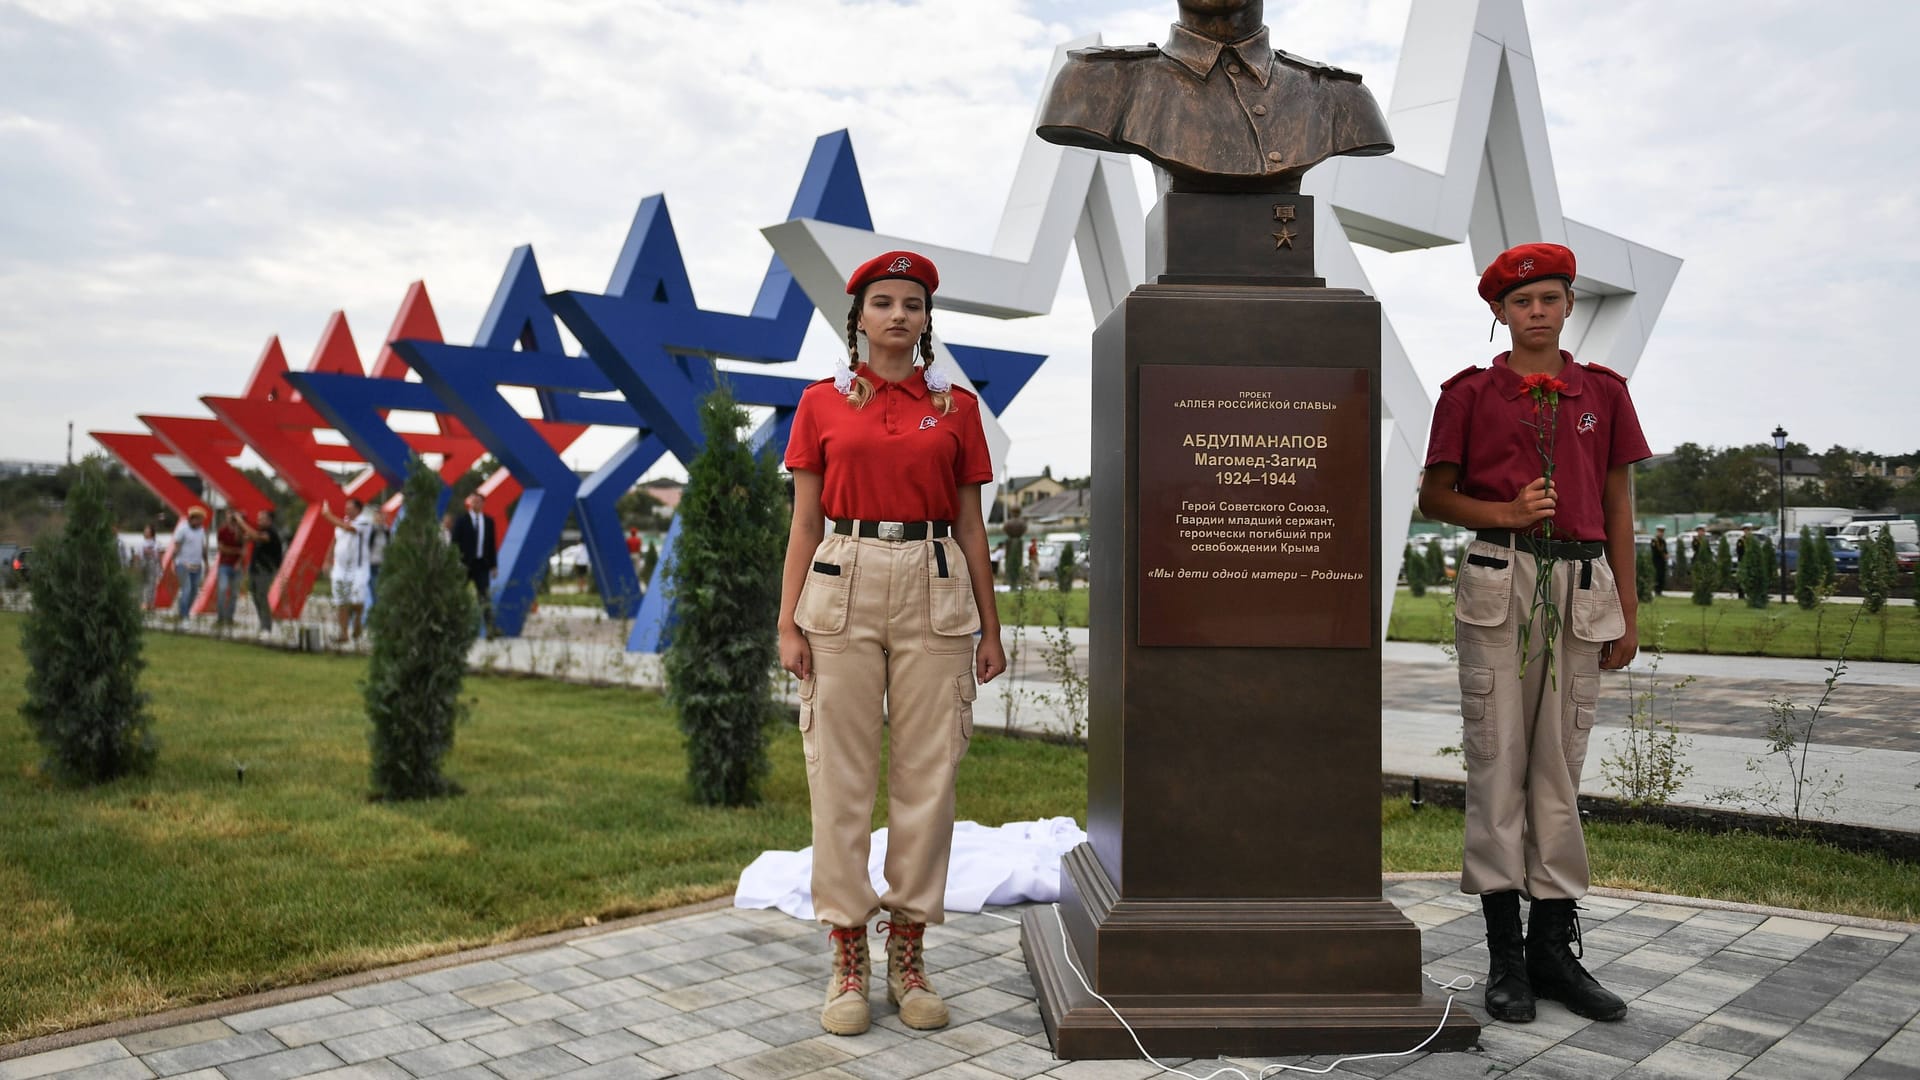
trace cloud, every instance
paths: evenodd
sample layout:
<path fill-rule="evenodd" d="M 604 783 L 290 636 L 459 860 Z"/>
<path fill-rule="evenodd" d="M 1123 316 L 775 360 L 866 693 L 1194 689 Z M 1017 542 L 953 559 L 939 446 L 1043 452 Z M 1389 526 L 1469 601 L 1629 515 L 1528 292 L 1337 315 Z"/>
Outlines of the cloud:
<path fill-rule="evenodd" d="M 46 2 L 0 8 L 0 321 L 0 457 L 56 457 L 69 417 L 83 428 L 130 428 L 137 412 L 201 412 L 198 395 L 237 391 L 267 335 L 282 332 L 292 361 L 303 363 L 330 310 L 345 308 L 369 360 L 409 280 L 425 277 L 451 341 L 469 338 L 512 246 L 534 243 L 550 288 L 602 289 L 637 201 L 665 191 L 703 305 L 745 311 L 771 254 L 757 229 L 783 217 L 815 136 L 850 128 L 878 228 L 978 251 L 989 247 L 1054 44 L 1096 30 L 1114 44 L 1161 40 L 1175 10 L 1170 2 L 786 0 L 598 3 Z M 1787 2 L 1640 3 L 1528 6 L 1563 202 L 1569 215 L 1688 260 L 1634 383 L 1654 443 L 1752 441 L 1780 421 L 1809 441 L 1905 450 L 1912 439 L 1896 394 L 1859 391 L 1912 383 L 1895 310 L 1916 285 L 1913 104 L 1902 46 L 1920 21 L 1904 3 L 1856 4 L 1845 21 Z M 1054 357 L 1007 416 L 1017 471 L 1087 469 L 1088 312 L 1074 266 L 1054 315 L 1008 323 L 942 315 L 949 339 L 1050 353 Z M 1362 257 L 1417 367 L 1432 383 L 1488 354 L 1469 252 L 1460 248 Z M 1383 103 L 1389 99 L 1410 0 L 1267 2 L 1279 46 L 1362 72 Z M 818 322 L 795 372 L 823 375 L 839 350 L 833 328 Z"/>

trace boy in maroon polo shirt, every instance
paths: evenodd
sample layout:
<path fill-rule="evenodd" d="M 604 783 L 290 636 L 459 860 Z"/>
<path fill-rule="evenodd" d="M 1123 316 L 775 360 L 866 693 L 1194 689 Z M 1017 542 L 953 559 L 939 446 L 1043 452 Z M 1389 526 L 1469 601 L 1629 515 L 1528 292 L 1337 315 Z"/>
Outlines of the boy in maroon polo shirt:
<path fill-rule="evenodd" d="M 1576 799 L 1597 703 L 1599 670 L 1624 668 L 1637 652 L 1634 532 L 1629 466 L 1650 455 L 1623 377 L 1605 367 L 1577 363 L 1558 346 L 1573 301 L 1574 255 L 1559 244 L 1527 244 L 1502 253 L 1484 273 L 1478 290 L 1499 322 L 1508 326 L 1513 347 L 1485 368 L 1471 367 L 1446 382 L 1435 409 L 1419 505 L 1427 516 L 1477 530 L 1456 581 L 1456 635 L 1468 784 L 1462 891 L 1481 895 L 1491 957 L 1485 1004 L 1495 1019 L 1526 1023 L 1535 1017 L 1535 997 L 1558 1001 L 1591 1020 L 1619 1020 L 1627 1007 L 1582 968 L 1570 946 L 1580 940 L 1576 901 L 1586 893 L 1590 875 Z M 1523 891 L 1533 900 L 1525 938 L 1521 936 L 1519 901 Z M 1527 383 L 1534 376 L 1558 381 L 1535 394 Z M 1548 483 L 1543 454 L 1553 463 Z"/>

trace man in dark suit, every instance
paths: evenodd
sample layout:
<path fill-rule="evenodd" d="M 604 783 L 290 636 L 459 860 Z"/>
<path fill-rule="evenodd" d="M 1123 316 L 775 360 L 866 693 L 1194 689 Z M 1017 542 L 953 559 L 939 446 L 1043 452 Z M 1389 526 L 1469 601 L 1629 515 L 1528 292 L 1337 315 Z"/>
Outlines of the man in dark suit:
<path fill-rule="evenodd" d="M 482 620 L 482 637 L 490 636 L 491 628 L 490 592 L 492 579 L 497 575 L 498 536 L 494 522 L 483 512 L 484 498 L 477 492 L 468 496 L 465 502 L 467 512 L 454 519 L 450 535 L 450 540 L 460 555 L 478 595 Z"/>

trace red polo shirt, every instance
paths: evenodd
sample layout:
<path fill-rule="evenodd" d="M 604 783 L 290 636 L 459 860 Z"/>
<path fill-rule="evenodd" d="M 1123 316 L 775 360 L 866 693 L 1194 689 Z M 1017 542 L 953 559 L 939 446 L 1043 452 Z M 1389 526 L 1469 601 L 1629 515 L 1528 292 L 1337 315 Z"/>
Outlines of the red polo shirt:
<path fill-rule="evenodd" d="M 918 368 L 908 379 L 890 384 L 863 366 L 858 372 L 876 387 L 867 405 L 856 410 L 828 379 L 814 384 L 804 392 L 795 416 L 785 461 L 786 468 L 823 474 L 822 509 L 832 519 L 952 521 L 957 514 L 957 486 L 988 483 L 993 476 L 976 396 L 956 386 L 951 390 L 953 411 L 941 416 Z"/>
<path fill-rule="evenodd" d="M 1509 353 L 1501 353 L 1488 368 L 1471 368 L 1445 383 L 1433 415 L 1426 464 L 1456 463 L 1461 469 L 1457 491 L 1488 502 L 1510 502 L 1528 484 L 1543 474 L 1534 427 L 1534 402 L 1522 389 L 1522 376 L 1508 367 Z M 1608 470 L 1651 457 L 1624 379 L 1609 370 L 1577 363 L 1563 350 L 1563 368 L 1557 375 L 1568 387 L 1560 396 L 1553 446 L 1557 501 L 1553 532 L 1556 538 L 1590 541 L 1606 540 L 1602 500 Z"/>

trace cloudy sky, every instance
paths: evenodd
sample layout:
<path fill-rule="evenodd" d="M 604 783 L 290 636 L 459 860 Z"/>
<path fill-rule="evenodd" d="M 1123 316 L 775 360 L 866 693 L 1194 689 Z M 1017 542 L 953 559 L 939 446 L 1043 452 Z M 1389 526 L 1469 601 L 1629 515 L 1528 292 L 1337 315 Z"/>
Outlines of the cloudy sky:
<path fill-rule="evenodd" d="M 602 290 L 637 201 L 664 191 L 703 307 L 746 311 L 771 253 L 758 229 L 783 217 L 815 136 L 849 128 L 879 230 L 961 248 L 989 247 L 1054 45 L 1093 32 L 1116 44 L 1163 40 L 1173 0 L 777 0 L 373 3 L 350 0 L 0 0 L 0 458 L 59 459 L 67 428 L 137 430 L 136 412 L 203 414 L 200 394 L 236 392 L 270 334 L 303 366 L 330 311 L 344 309 L 369 362 L 410 280 L 425 278 L 449 341 L 469 341 L 511 248 L 532 242 L 550 288 Z M 1817 449 L 1837 442 L 1889 453 L 1919 447 L 1920 378 L 1900 314 L 1918 296 L 1920 115 L 1910 64 L 1920 5 L 1884 0 L 1837 8 L 1779 0 L 1526 4 L 1566 214 L 1687 260 L 1633 383 L 1652 444 L 1762 442 L 1777 422 Z M 1014 471 L 1086 471 L 1089 309 L 1073 264 L 1051 315 L 1008 323 L 943 315 L 947 339 L 1048 353 L 1052 359 L 1006 416 Z M 1490 354 L 1469 251 L 1361 256 L 1419 371 L 1432 383 Z M 1267 0 L 1279 45 L 1362 72 L 1383 105 L 1389 100 L 1411 0 Z M 826 375 L 835 356 L 835 329 L 817 320 L 795 374 Z"/>

